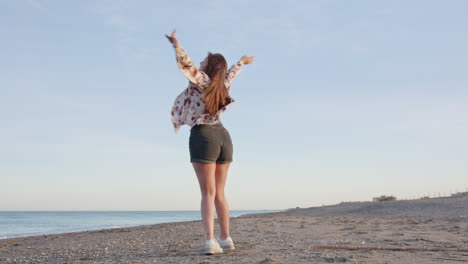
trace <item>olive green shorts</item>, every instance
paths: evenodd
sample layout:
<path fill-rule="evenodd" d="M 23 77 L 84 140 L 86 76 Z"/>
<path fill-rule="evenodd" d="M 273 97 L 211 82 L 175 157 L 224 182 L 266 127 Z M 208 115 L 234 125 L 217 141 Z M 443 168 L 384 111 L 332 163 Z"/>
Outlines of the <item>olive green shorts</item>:
<path fill-rule="evenodd" d="M 230 135 L 226 128 L 220 123 L 211 125 L 207 124 L 196 125 L 190 129 L 190 133 L 189 146 L 191 162 L 208 163 L 231 163 L 233 160 L 233 146 Z"/>

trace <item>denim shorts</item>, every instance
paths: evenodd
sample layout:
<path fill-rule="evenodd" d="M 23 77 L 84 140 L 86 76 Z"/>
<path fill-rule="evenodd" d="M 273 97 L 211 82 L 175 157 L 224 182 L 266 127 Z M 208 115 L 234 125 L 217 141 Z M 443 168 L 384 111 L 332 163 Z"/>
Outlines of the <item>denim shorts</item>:
<path fill-rule="evenodd" d="M 208 163 L 231 163 L 233 160 L 233 144 L 229 133 L 222 123 L 215 124 L 202 124 L 193 126 L 190 131 L 189 148 L 191 162 Z"/>

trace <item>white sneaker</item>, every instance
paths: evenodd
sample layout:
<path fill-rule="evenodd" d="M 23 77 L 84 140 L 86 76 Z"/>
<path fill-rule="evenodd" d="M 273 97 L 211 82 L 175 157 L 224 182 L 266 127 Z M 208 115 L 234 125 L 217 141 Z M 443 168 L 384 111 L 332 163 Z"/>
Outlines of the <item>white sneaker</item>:
<path fill-rule="evenodd" d="M 227 250 L 233 250 L 235 249 L 233 239 L 232 241 L 231 237 L 227 237 L 226 239 L 222 240 L 218 237 L 217 236 L 217 240 L 222 249 Z"/>
<path fill-rule="evenodd" d="M 223 254 L 223 250 L 220 246 L 216 240 L 206 240 L 205 243 L 205 255 Z"/>

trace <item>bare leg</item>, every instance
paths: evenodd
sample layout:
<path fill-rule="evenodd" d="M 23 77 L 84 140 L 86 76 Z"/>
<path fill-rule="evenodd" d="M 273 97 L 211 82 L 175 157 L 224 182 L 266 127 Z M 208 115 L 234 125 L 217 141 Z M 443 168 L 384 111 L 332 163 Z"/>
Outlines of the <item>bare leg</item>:
<path fill-rule="evenodd" d="M 214 234 L 214 202 L 216 194 L 215 178 L 215 174 L 216 164 L 212 163 L 209 164 L 193 162 L 192 164 L 197 175 L 198 180 L 200 187 L 202 197 L 201 202 L 201 212 L 203 225 L 205 232 L 207 240 L 211 240 L 215 239 Z"/>
<path fill-rule="evenodd" d="M 229 227 L 229 206 L 225 194 L 224 190 L 227 176 L 228 170 L 230 163 L 225 164 L 216 164 L 215 177 L 216 192 L 215 199 L 215 204 L 219 222 L 220 226 L 220 238 L 224 240 L 225 239 L 230 236 Z"/>

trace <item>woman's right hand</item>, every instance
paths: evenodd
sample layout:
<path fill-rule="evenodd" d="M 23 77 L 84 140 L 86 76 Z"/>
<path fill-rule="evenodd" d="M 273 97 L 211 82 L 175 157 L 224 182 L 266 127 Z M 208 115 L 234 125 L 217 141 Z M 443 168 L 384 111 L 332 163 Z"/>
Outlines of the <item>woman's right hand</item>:
<path fill-rule="evenodd" d="M 254 59 L 254 56 L 249 56 L 245 55 L 240 59 L 240 63 L 241 62 L 244 64 L 249 64 L 253 63 Z"/>

